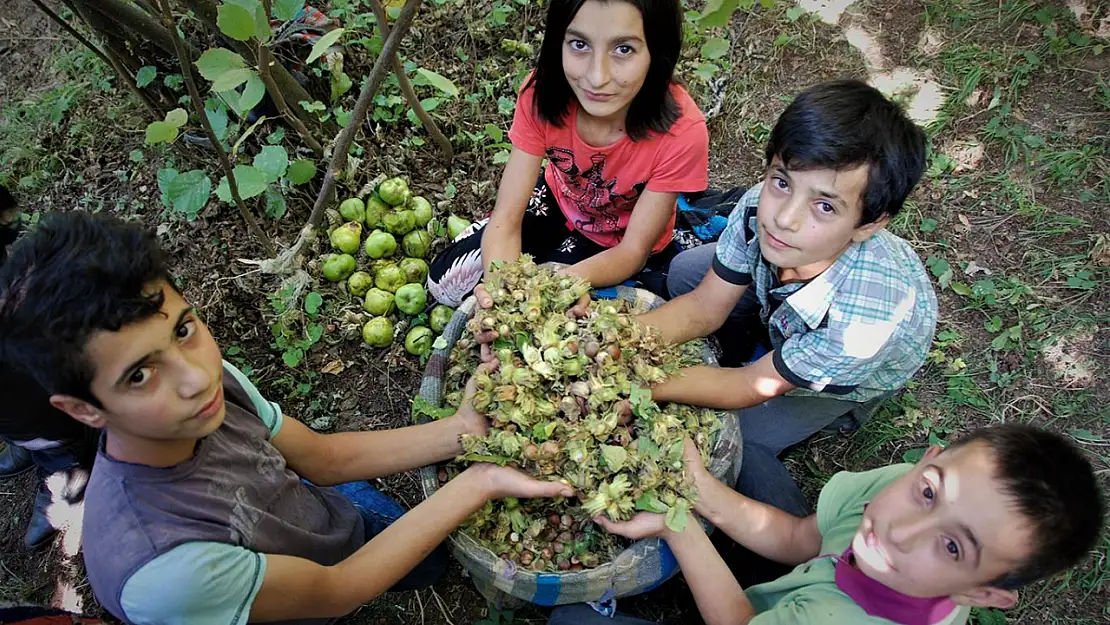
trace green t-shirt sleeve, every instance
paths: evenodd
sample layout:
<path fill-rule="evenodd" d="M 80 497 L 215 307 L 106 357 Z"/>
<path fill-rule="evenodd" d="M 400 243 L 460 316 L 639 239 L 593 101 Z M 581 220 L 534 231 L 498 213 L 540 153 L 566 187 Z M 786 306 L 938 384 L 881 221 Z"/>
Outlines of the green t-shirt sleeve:
<path fill-rule="evenodd" d="M 818 530 L 824 537 L 830 529 L 846 516 L 859 514 L 862 506 L 868 502 L 884 488 L 901 477 L 913 467 L 909 464 L 897 464 L 859 473 L 841 472 L 834 475 L 819 494 L 817 509 Z"/>
<path fill-rule="evenodd" d="M 255 411 L 268 429 L 270 439 L 274 438 L 281 429 L 283 421 L 283 413 L 279 404 L 268 400 L 264 397 L 246 375 L 233 365 L 225 360 L 223 363 L 226 373 L 230 374 L 242 387 L 251 399 Z"/>
<path fill-rule="evenodd" d="M 241 625 L 248 622 L 252 605 L 261 587 L 266 571 L 266 558 L 261 554 L 239 546 L 207 541 L 195 541 L 182 544 L 157 557 L 141 567 L 127 579 L 121 592 L 120 602 L 128 622 L 138 625 L 192 625 L 206 623 Z"/>

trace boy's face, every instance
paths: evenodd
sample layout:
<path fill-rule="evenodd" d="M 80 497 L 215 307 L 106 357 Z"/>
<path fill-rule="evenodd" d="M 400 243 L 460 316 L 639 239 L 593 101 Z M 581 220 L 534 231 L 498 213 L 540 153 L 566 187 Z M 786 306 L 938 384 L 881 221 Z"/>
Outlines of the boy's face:
<path fill-rule="evenodd" d="M 85 357 L 92 363 L 95 372 L 90 391 L 103 405 L 99 408 L 78 399 L 55 395 L 51 400 L 79 420 L 95 427 L 108 427 L 113 434 L 132 441 L 145 441 L 155 445 L 171 441 L 193 441 L 209 434 L 221 425 L 225 414 L 222 380 L 223 371 L 220 351 L 206 326 L 179 293 L 163 281 L 150 286 L 151 290 L 160 289 L 165 297 L 160 312 L 142 321 L 125 326 L 116 332 L 100 331 L 92 335 L 85 347 Z"/>
<path fill-rule="evenodd" d="M 868 577 L 904 594 L 919 597 L 951 596 L 956 603 L 1007 608 L 1017 600 L 1014 593 L 984 585 L 1017 567 L 1029 554 L 1034 535 L 1027 521 L 1015 508 L 1012 499 L 1001 492 L 1000 485 L 994 477 L 995 465 L 989 446 L 974 442 L 948 451 L 932 448 L 912 470 L 896 482 L 883 489 L 867 506 L 859 530 L 852 543 L 857 565 Z"/>
<path fill-rule="evenodd" d="M 767 171 L 757 211 L 760 249 L 765 258 L 780 269 L 794 270 L 800 279 L 809 279 L 824 271 L 853 243 L 866 240 L 887 223 L 887 216 L 864 226 L 858 226 L 863 210 L 863 196 L 867 185 L 869 168 L 866 164 L 843 170 L 823 169 L 789 171 L 776 156 Z"/>

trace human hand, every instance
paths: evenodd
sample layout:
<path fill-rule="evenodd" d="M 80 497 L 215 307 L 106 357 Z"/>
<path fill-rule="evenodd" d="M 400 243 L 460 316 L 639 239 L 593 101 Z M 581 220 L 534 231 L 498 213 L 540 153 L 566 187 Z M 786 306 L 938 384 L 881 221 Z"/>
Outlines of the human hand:
<path fill-rule="evenodd" d="M 464 391 L 463 400 L 455 416 L 461 426 L 462 434 L 469 434 L 479 436 L 485 436 L 489 430 L 489 422 L 486 416 L 478 411 L 474 406 L 472 401 L 477 389 L 476 375 L 486 373 L 490 373 L 496 370 L 500 362 L 495 358 L 490 361 L 482 363 L 476 368 L 475 373 L 466 384 Z"/>
<path fill-rule="evenodd" d="M 505 497 L 532 498 L 574 497 L 574 489 L 565 483 L 538 480 L 515 469 L 487 463 L 477 463 L 468 468 L 464 473 L 476 481 L 487 500 L 500 499 Z"/>
<path fill-rule="evenodd" d="M 652 537 L 663 537 L 670 531 L 665 524 L 666 515 L 652 512 L 639 512 L 628 521 L 618 522 L 613 521 L 604 516 L 594 517 L 594 522 L 610 533 L 618 535 L 634 540 Z"/>
<path fill-rule="evenodd" d="M 690 437 L 686 437 L 684 441 L 684 457 L 686 475 L 693 480 L 695 486 L 699 489 L 710 479 L 716 479 L 708 471 L 705 466 L 700 452 L 696 445 Z"/>
<path fill-rule="evenodd" d="M 491 347 L 492 342 L 499 337 L 499 333 L 495 330 L 491 328 L 486 328 L 475 331 L 474 338 L 475 342 L 480 346 L 480 358 L 482 362 L 488 362 L 494 359 Z M 478 309 L 475 314 L 480 316 L 483 311 L 492 308 L 493 304 L 493 299 L 483 284 L 478 284 L 473 291 L 477 301 Z"/>
<path fill-rule="evenodd" d="M 583 318 L 589 315 L 589 306 L 592 301 L 588 292 L 580 297 L 574 305 L 566 311 L 567 316 L 571 318 Z"/>

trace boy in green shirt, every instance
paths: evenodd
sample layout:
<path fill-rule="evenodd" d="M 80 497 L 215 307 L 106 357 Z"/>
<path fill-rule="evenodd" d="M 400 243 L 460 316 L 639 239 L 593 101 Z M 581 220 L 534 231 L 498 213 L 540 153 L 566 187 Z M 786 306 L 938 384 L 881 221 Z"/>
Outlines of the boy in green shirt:
<path fill-rule="evenodd" d="M 900 464 L 860 473 L 839 472 L 821 491 L 816 514 L 802 519 L 739 494 L 707 473 L 692 445 L 688 445 L 687 465 L 700 493 L 696 511 L 743 546 L 769 559 L 797 566 L 787 576 L 743 590 L 693 517 L 682 533 L 668 531 L 662 515 L 641 513 L 626 523 L 595 520 L 610 531 L 632 538 L 661 537 L 674 553 L 706 623 L 766 625 L 852 624 L 857 625 L 946 625 L 965 622 L 971 606 L 1009 608 L 1017 603 L 1016 589 L 1069 568 L 1087 554 L 1098 538 L 1104 509 L 1093 470 L 1080 451 L 1062 436 L 1027 426 L 1007 425 L 978 430 L 945 450 L 933 446 L 916 465 Z M 575 620 L 580 625 L 588 625 L 589 618 Z"/>

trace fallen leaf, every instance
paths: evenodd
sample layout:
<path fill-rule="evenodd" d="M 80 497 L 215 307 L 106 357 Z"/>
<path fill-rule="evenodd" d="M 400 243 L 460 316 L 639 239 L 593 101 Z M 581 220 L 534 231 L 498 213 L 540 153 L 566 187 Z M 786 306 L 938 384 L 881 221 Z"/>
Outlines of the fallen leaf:
<path fill-rule="evenodd" d="M 975 261 L 973 260 L 968 262 L 964 270 L 965 274 L 969 276 L 973 276 L 977 273 L 982 273 L 986 275 L 992 275 L 992 270 L 980 265 Z"/>
<path fill-rule="evenodd" d="M 1110 267 L 1110 235 L 1104 233 L 1096 235 L 1090 256 L 1093 262 L 1097 265 L 1104 267 Z"/>
<path fill-rule="evenodd" d="M 963 226 L 968 230 L 971 230 L 971 225 L 967 216 L 961 213 L 962 214 L 958 214 L 958 219 Z"/>
<path fill-rule="evenodd" d="M 345 370 L 345 366 L 342 361 L 337 359 L 326 364 L 320 371 L 325 374 L 338 375 Z"/>

